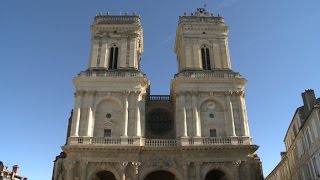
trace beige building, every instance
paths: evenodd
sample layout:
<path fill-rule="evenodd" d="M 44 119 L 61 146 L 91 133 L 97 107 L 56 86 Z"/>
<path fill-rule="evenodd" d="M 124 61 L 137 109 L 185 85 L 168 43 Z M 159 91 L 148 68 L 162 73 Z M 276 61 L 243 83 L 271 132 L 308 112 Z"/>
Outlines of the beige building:
<path fill-rule="evenodd" d="M 9 170 L 8 166 L 5 166 L 1 160 L 0 162 L 0 180 L 28 180 L 28 178 L 24 176 L 21 176 L 19 173 L 19 167 L 18 165 L 14 165 L 12 168 L 12 171 Z"/>
<path fill-rule="evenodd" d="M 146 75 L 140 71 L 141 55 L 143 51 L 143 31 L 139 15 L 97 15 L 91 27 L 92 38 L 90 59 L 88 69 L 79 73 L 73 80 L 76 89 L 75 94 L 75 105 L 69 126 L 67 142 L 62 148 L 63 152 L 55 160 L 53 176 L 53 180 L 107 180 L 155 180 L 159 179 L 174 180 L 207 180 L 211 179 L 230 180 L 254 180 L 263 178 L 260 159 L 255 153 L 259 146 L 253 144 L 250 134 L 245 102 L 244 88 L 247 80 L 238 73 L 233 71 L 231 67 L 228 44 L 228 28 L 223 18 L 209 13 L 202 8 L 198 8 L 196 12 L 180 16 L 175 41 L 175 52 L 177 56 L 178 70 L 171 83 L 170 95 L 149 95 L 150 83 Z"/>
<path fill-rule="evenodd" d="M 281 152 L 281 160 L 272 172 L 267 176 L 266 180 L 315 180 L 320 179 L 320 99 L 316 99 L 316 97 L 313 90 L 306 90 L 302 95 L 303 103 L 304 105 L 298 108 L 295 113 L 287 131 L 284 141 L 285 142 L 286 152 Z"/>

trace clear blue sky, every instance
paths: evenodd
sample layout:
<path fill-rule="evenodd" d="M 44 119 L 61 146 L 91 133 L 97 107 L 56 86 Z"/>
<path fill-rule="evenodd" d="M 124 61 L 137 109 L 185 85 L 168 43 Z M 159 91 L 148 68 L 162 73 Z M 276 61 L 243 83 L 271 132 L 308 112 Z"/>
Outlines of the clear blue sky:
<path fill-rule="evenodd" d="M 141 15 L 144 29 L 144 53 L 142 59 L 142 69 L 148 76 L 151 81 L 151 94 L 169 94 L 170 81 L 177 70 L 177 63 L 173 48 L 178 16 L 185 12 L 190 13 L 207 3 L 207 11 L 223 15 L 230 29 L 229 44 L 233 69 L 241 73 L 248 81 L 246 88 L 247 107 L 253 141 L 260 146 L 258 153 L 262 160 L 265 175 L 267 175 L 280 160 L 280 151 L 284 150 L 283 139 L 294 112 L 297 107 L 302 105 L 301 92 L 309 88 L 315 89 L 318 98 L 320 94 L 319 72 L 320 58 L 320 1 L 274 0 L 263 1 L 249 0 L 125 0 L 108 1 L 104 0 L 56 0 L 52 1 L 36 0 L 25 1 L 11 0 L 0 0 L 0 56 L 2 69 L 0 73 L 0 125 L 1 133 L 0 160 L 9 166 L 19 164 L 22 175 L 26 175 L 32 180 L 42 180 L 51 179 L 54 157 L 60 153 L 60 148 L 65 142 L 67 123 L 74 101 L 73 97 L 74 87 L 71 80 L 78 72 L 87 68 L 90 48 L 90 34 L 89 27 L 98 12 L 109 13 L 116 15 L 126 12 L 135 12 Z"/>

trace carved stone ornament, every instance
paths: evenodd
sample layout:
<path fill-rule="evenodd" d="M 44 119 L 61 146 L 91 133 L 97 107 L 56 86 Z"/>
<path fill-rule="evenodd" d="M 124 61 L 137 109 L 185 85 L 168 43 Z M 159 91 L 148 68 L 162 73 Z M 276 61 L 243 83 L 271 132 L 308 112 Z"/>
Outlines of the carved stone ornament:
<path fill-rule="evenodd" d="M 208 101 L 207 103 L 207 107 L 210 111 L 211 110 L 215 109 L 216 105 L 215 102 L 212 101 Z"/>
<path fill-rule="evenodd" d="M 146 166 L 149 168 L 163 168 L 167 169 L 170 168 L 177 166 L 176 165 L 174 161 L 174 160 L 167 158 L 152 158 L 154 159 L 150 159 Z"/>
<path fill-rule="evenodd" d="M 132 166 L 133 165 L 135 170 L 135 174 L 138 174 L 139 170 L 139 166 L 141 165 L 141 162 L 132 162 Z"/>

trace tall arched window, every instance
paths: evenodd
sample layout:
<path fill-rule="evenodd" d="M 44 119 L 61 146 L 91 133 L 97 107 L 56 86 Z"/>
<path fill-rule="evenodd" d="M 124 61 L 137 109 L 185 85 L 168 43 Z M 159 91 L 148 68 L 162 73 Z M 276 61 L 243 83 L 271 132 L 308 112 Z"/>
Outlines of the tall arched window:
<path fill-rule="evenodd" d="M 118 57 L 118 50 L 119 48 L 115 45 L 109 49 L 109 69 L 117 69 Z"/>
<path fill-rule="evenodd" d="M 208 49 L 205 45 L 203 46 L 202 46 L 201 50 L 202 66 L 203 70 L 211 70 L 210 59 L 209 47 Z"/>

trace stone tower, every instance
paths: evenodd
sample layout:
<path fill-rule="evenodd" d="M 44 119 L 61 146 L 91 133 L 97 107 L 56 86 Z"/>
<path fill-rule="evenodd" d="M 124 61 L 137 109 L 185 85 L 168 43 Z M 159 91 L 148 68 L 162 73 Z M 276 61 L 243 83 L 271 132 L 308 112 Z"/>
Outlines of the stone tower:
<path fill-rule="evenodd" d="M 196 12 L 180 16 L 176 36 L 175 48 L 178 64 L 178 71 L 171 83 L 170 95 L 149 95 L 149 88 L 150 83 L 145 74 L 140 71 L 140 58 L 143 51 L 143 31 L 139 16 L 126 14 L 121 16 L 105 15 L 97 15 L 91 27 L 92 37 L 92 43 L 89 67 L 86 71 L 80 72 L 73 80 L 76 88 L 74 109 L 69 124 L 67 142 L 62 148 L 63 152 L 56 158 L 54 165 L 53 180 L 67 179 L 92 180 L 156 180 L 160 179 L 173 180 L 207 180 L 212 179 L 245 180 L 262 179 L 261 161 L 255 153 L 258 147 L 252 144 L 246 110 L 244 94 L 244 88 L 246 81 L 242 76 L 231 69 L 228 44 L 228 29 L 222 17 L 210 14 L 202 8 L 198 8 Z"/>

